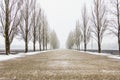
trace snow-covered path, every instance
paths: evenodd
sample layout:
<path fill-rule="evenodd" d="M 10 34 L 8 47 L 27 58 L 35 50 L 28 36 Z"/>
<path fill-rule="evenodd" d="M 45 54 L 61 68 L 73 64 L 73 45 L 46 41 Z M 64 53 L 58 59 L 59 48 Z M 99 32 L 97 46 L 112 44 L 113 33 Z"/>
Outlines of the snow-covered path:
<path fill-rule="evenodd" d="M 118 59 L 108 58 L 108 57 L 104 55 L 104 56 L 97 55 L 93 55 L 93 53 L 88 53 L 76 51 L 68 50 L 57 50 L 53 51 L 39 52 L 23 54 L 24 53 L 18 54 L 24 58 L 17 58 L 19 56 L 15 57 L 17 59 L 13 60 L 10 60 L 3 62 L 1 60 L 0 65 L 0 80 L 120 80 L 120 60 Z M 28 55 L 33 55 L 31 56 L 26 56 Z M 37 55 L 34 55 L 35 54 Z"/>
<path fill-rule="evenodd" d="M 85 51 L 87 52 L 83 51 L 79 51 L 81 52 L 90 54 L 95 55 L 101 56 L 105 56 L 109 58 L 118 59 L 120 59 L 120 55 L 113 55 L 109 53 L 103 53 L 91 52 Z"/>
<path fill-rule="evenodd" d="M 24 57 L 28 55 L 32 55 L 39 54 L 44 52 L 48 52 L 46 51 L 36 51 L 38 52 L 34 52 L 24 53 L 20 53 L 13 55 L 9 54 L 11 55 L 0 55 L 0 61 L 4 61 L 17 58 L 22 57 Z M 100 53 L 94 52 L 90 52 L 86 51 L 88 52 L 81 51 L 77 51 L 79 52 L 86 53 L 94 55 L 103 56 L 105 56 L 109 58 L 120 59 L 120 56 L 118 55 L 113 55 L 105 53 Z M 63 55 L 62 57 L 64 57 Z"/>
<path fill-rule="evenodd" d="M 35 52 L 31 52 L 25 53 L 20 53 L 12 55 L 13 54 L 7 55 L 0 55 L 0 61 L 4 61 L 17 58 L 24 57 L 30 55 L 34 55 L 39 54 L 44 52 L 48 52 L 46 51 L 39 51 Z"/>

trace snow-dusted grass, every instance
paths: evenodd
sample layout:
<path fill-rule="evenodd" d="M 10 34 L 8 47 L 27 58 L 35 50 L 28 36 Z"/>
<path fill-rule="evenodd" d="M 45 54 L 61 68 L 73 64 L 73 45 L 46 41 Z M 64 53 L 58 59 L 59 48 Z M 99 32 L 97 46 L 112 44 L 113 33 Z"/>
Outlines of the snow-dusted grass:
<path fill-rule="evenodd" d="M 120 59 L 120 55 L 113 55 L 109 53 L 101 53 L 93 52 L 85 51 L 87 52 L 83 51 L 79 51 L 82 52 L 90 54 L 95 55 L 105 56 L 109 58 Z"/>
<path fill-rule="evenodd" d="M 48 51 L 39 51 L 35 52 L 31 52 L 25 53 L 20 53 L 13 55 L 12 54 L 8 55 L 0 55 L 0 61 L 4 61 L 17 58 L 22 57 L 24 57 L 30 55 L 35 55 L 41 53 L 46 52 Z"/>

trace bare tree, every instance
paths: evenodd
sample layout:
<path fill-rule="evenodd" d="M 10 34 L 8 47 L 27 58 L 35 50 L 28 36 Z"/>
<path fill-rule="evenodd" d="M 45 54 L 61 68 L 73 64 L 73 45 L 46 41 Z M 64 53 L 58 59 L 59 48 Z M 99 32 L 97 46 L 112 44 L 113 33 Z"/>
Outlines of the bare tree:
<path fill-rule="evenodd" d="M 36 23 L 36 1 L 34 0 L 34 4 L 33 13 L 33 22 L 32 20 L 33 24 L 33 51 L 35 51 L 36 47 L 35 49 L 36 39 L 36 26 L 37 28 Z"/>
<path fill-rule="evenodd" d="M 33 35 L 32 33 L 33 37 L 32 35 L 33 45 L 33 51 L 36 51 L 36 42 L 38 38 L 37 33 L 37 28 L 39 30 L 41 26 L 40 24 L 41 14 L 41 8 L 40 11 L 37 11 L 36 6 L 36 1 L 34 1 L 33 11 L 32 18 L 33 25 L 32 26 L 32 31 Z"/>
<path fill-rule="evenodd" d="M 90 30 L 91 32 L 90 27 L 88 24 L 89 19 L 87 14 L 86 5 L 84 5 L 82 13 L 82 28 L 84 41 L 84 51 L 88 50 L 87 49 L 87 43 L 89 42 L 90 38 Z"/>
<path fill-rule="evenodd" d="M 41 33 L 42 37 L 42 43 L 43 49 L 44 51 L 46 47 L 47 50 L 47 45 L 49 40 L 48 37 L 49 39 L 48 30 L 48 24 L 45 14 L 42 14 L 42 27 L 41 31 L 42 35 Z"/>
<path fill-rule="evenodd" d="M 0 21 L 2 25 L 1 27 L 0 25 L 0 32 L 3 36 L 5 39 L 5 44 L 6 54 L 7 56 L 10 52 L 10 45 L 12 42 L 15 36 L 17 35 L 18 29 L 17 29 L 20 22 L 21 17 L 19 17 L 20 14 L 19 13 L 21 5 L 21 1 L 19 0 L 1 0 L 0 3 L 1 3 L 0 6 Z"/>
<path fill-rule="evenodd" d="M 38 31 L 37 32 L 39 33 L 37 33 L 39 45 L 39 49 L 41 52 L 41 44 L 42 40 L 41 35 L 42 37 L 41 32 L 42 23 L 41 16 L 41 9 L 39 9 L 38 18 Z"/>
<path fill-rule="evenodd" d="M 77 50 L 80 50 L 80 45 L 82 41 L 83 35 L 82 37 L 82 33 L 80 27 L 79 21 L 77 21 L 76 23 L 75 34 L 74 32 L 75 36 L 75 44 L 77 48 Z"/>
<path fill-rule="evenodd" d="M 32 13 L 34 8 L 34 4 L 33 0 L 21 0 L 23 3 L 21 11 L 22 18 L 20 26 L 20 30 L 19 28 L 20 32 L 20 35 L 23 40 L 24 40 L 25 44 L 25 52 L 28 52 L 28 44 L 31 38 L 31 32 L 30 34 L 32 24 L 31 20 L 32 22 L 31 18 L 32 19 L 31 15 L 32 17 Z"/>
<path fill-rule="evenodd" d="M 45 47 L 46 45 L 46 49 L 47 51 L 49 40 L 49 35 L 48 24 L 46 24 L 45 33 L 45 45 L 46 43 Z"/>
<path fill-rule="evenodd" d="M 42 42 L 43 50 L 45 50 L 45 17 L 43 13 L 42 18 Z"/>
<path fill-rule="evenodd" d="M 93 32 L 95 37 L 94 37 L 96 40 L 98 44 L 98 52 L 101 53 L 101 45 L 104 34 L 107 28 L 108 23 L 107 16 L 107 11 L 105 3 L 105 0 L 94 0 L 94 8 L 92 14 L 92 19 L 91 20 L 93 24 L 92 26 L 93 26 L 92 30 L 93 28 L 92 32 Z"/>
<path fill-rule="evenodd" d="M 109 26 L 111 26 L 110 30 L 114 35 L 115 33 L 115 35 L 118 39 L 119 55 L 120 55 L 120 0 L 111 0 L 112 10 L 111 8 L 110 12 L 113 16 L 112 20 L 110 20 L 110 24 L 112 24 Z M 111 22 L 111 21 L 112 21 L 113 22 Z"/>

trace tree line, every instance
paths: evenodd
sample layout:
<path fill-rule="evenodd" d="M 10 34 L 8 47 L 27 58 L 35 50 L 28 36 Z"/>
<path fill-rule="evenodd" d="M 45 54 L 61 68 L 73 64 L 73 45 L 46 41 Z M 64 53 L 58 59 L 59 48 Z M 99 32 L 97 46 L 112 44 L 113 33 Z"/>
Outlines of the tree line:
<path fill-rule="evenodd" d="M 76 26 L 74 30 L 70 32 L 67 40 L 66 45 L 68 49 L 76 48 L 76 49 L 80 50 L 80 47 L 81 43 L 84 43 L 84 51 L 88 50 L 87 49 L 87 44 L 89 43 L 90 39 L 94 38 L 96 40 L 98 47 L 98 52 L 101 53 L 102 51 L 101 46 L 103 39 L 104 38 L 106 33 L 109 32 L 109 34 L 112 34 L 116 36 L 118 40 L 119 55 L 120 53 L 120 0 L 93 0 L 92 11 L 91 10 L 91 15 L 89 15 L 86 5 L 88 4 L 84 4 L 84 5 L 81 12 L 82 15 L 80 21 L 76 21 Z"/>
<path fill-rule="evenodd" d="M 24 41 L 25 50 L 24 50 L 26 54 L 28 51 L 28 45 L 30 41 L 33 43 L 33 51 L 36 51 L 36 44 L 38 41 L 39 45 L 39 50 L 47 50 L 48 46 L 51 46 L 51 49 L 55 49 L 59 47 L 59 41 L 55 31 L 50 30 L 46 15 L 45 14 L 43 10 L 39 7 L 37 6 L 36 1 L 37 0 L 0 0 L 0 34 L 4 37 L 5 41 L 5 49 L 6 55 L 9 55 L 10 53 L 11 48 L 11 44 L 16 37 L 18 37 L 18 39 L 20 39 Z M 53 43 L 53 39 L 54 37 L 54 41 Z"/>

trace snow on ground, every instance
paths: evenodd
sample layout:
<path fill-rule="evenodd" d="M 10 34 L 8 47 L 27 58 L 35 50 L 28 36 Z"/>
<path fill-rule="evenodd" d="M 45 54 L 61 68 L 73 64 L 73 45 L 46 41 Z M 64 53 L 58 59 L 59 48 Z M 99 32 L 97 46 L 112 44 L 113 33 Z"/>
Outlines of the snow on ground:
<path fill-rule="evenodd" d="M 82 52 L 88 53 L 94 55 L 107 56 L 109 58 L 120 59 L 120 56 L 118 55 L 113 55 L 109 53 L 103 53 L 91 52 L 85 51 L 87 52 L 83 51 L 79 51 Z"/>
<path fill-rule="evenodd" d="M 29 55 L 33 55 L 45 52 L 49 52 L 47 51 L 41 51 L 37 52 L 33 52 L 25 53 L 20 53 L 15 55 L 9 54 L 11 55 L 0 55 L 0 61 L 4 61 L 17 58 L 22 57 L 28 56 Z M 94 55 L 106 56 L 110 58 L 119 59 L 120 59 L 120 56 L 118 55 L 114 55 L 106 53 L 100 53 L 94 52 L 90 52 L 86 51 L 88 52 L 80 51 L 81 52 L 82 52 Z M 52 51 L 51 49 L 50 51 Z"/>
<path fill-rule="evenodd" d="M 16 58 L 20 57 L 24 57 L 24 55 L 20 53 L 21 54 L 11 55 L 12 54 L 8 55 L 0 55 L 0 61 L 3 61 Z"/>
<path fill-rule="evenodd" d="M 32 52 L 24 53 L 20 53 L 13 55 L 12 54 L 8 55 L 0 55 L 0 61 L 4 61 L 17 58 L 22 57 L 28 56 L 29 55 L 33 55 L 45 52 L 48 52 L 46 51 L 41 51 L 37 52 Z"/>

